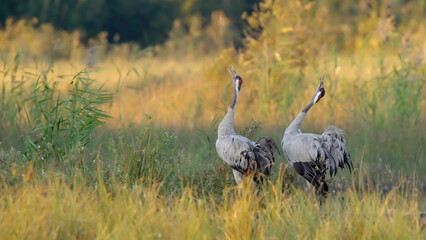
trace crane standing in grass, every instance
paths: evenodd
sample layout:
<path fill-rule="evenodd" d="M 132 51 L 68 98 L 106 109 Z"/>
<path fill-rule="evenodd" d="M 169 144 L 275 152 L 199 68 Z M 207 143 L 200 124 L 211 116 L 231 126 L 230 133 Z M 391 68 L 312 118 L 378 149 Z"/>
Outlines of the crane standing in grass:
<path fill-rule="evenodd" d="M 326 94 L 323 85 L 323 76 L 321 76 L 319 85 L 316 90 L 313 97 L 309 103 L 288 127 L 285 131 L 281 144 L 284 154 L 299 175 L 303 176 L 308 182 L 314 186 L 322 202 L 327 198 L 328 187 L 325 181 L 326 170 L 329 169 L 330 176 L 336 175 L 338 167 L 344 169 L 345 163 L 351 172 L 353 167 L 349 154 L 346 148 L 346 141 L 343 130 L 330 125 L 322 135 L 301 132 L 300 127 L 307 114 L 311 107 L 315 104 Z"/>
<path fill-rule="evenodd" d="M 236 134 L 233 127 L 235 111 L 239 93 L 243 82 L 242 78 L 237 73 L 232 66 L 232 71 L 228 70 L 232 77 L 234 92 L 233 101 L 227 113 L 221 122 L 218 127 L 218 138 L 216 142 L 216 147 L 218 154 L 232 169 L 235 180 L 238 186 L 240 185 L 245 177 L 252 176 L 257 183 L 262 182 L 266 177 L 270 175 L 272 165 L 275 161 L 273 148 L 277 149 L 277 148 L 273 140 L 266 138 L 260 138 L 256 143 L 247 138 Z"/>

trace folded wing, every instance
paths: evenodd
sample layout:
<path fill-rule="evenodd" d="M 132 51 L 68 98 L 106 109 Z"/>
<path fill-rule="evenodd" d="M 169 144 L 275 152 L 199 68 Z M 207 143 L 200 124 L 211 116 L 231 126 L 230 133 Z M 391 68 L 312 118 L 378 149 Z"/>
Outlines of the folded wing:
<path fill-rule="evenodd" d="M 216 143 L 219 156 L 231 167 L 242 174 L 247 175 L 254 171 L 254 174 L 255 181 L 260 181 L 271 174 L 271 166 L 275 161 L 274 148 L 278 149 L 272 139 L 265 138 L 261 138 L 255 143 L 244 137 L 235 135 L 224 138 L 219 138 Z"/>

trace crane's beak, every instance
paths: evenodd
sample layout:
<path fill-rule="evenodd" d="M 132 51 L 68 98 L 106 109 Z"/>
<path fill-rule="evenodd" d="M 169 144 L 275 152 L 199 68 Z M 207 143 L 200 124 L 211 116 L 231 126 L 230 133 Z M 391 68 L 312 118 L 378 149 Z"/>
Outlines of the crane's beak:
<path fill-rule="evenodd" d="M 234 77 L 238 76 L 238 74 L 233 66 L 234 65 L 231 65 L 232 71 L 228 68 L 227 69 L 231 76 Z"/>
<path fill-rule="evenodd" d="M 242 83 L 242 79 L 241 78 L 238 74 L 233 66 L 234 65 L 231 65 L 232 71 L 228 68 L 227 69 L 232 78 L 233 83 L 238 85 L 238 91 L 240 91 Z M 241 84 L 240 82 L 241 80 Z"/>
<path fill-rule="evenodd" d="M 323 85 L 324 79 L 324 75 L 321 75 L 320 78 L 319 88 L 323 88 L 325 86 Z"/>
<path fill-rule="evenodd" d="M 231 65 L 232 69 L 236 76 L 237 74 L 238 76 L 238 74 L 233 66 L 234 65 Z"/>
<path fill-rule="evenodd" d="M 234 77 L 234 75 L 228 67 L 227 69 L 230 74 L 233 79 Z"/>

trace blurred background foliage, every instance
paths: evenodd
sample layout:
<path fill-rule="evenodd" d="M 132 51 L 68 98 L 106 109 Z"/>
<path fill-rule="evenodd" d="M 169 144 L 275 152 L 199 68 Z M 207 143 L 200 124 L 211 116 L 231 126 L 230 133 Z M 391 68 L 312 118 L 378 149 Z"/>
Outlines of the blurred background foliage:
<path fill-rule="evenodd" d="M 0 6 L 0 23 L 4 24 L 8 18 L 21 19 L 30 19 L 37 18 L 37 27 L 48 22 L 56 28 L 71 31 L 78 29 L 82 32 L 81 38 L 85 41 L 96 36 L 102 32 L 108 33 L 108 40 L 116 42 L 135 42 L 144 47 L 162 43 L 166 40 L 175 20 L 180 18 L 184 28 L 188 28 L 194 15 L 199 16 L 201 26 L 205 26 L 209 22 L 212 12 L 222 10 L 229 17 L 236 32 L 234 37 L 236 42 L 240 41 L 241 30 L 243 25 L 240 15 L 246 11 L 251 12 L 254 8 L 254 4 L 260 0 L 228 0 L 214 1 L 192 0 L 91 0 L 24 0 L 20 1 L 4 0 Z"/>

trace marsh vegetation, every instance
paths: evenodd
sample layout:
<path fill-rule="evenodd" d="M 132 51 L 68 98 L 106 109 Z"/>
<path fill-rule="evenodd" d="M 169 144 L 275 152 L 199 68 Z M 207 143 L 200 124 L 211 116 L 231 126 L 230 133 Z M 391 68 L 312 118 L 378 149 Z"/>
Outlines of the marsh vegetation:
<path fill-rule="evenodd" d="M 233 46 L 231 20 L 221 11 L 213 12 L 209 24 L 203 25 L 195 16 L 187 28 L 176 19 L 165 43 L 143 49 L 135 43 L 111 43 L 105 32 L 83 42 L 78 31 L 70 32 L 58 30 L 48 23 L 40 25 L 34 20 L 7 20 L 0 30 L 0 239 L 157 239 L 280 239 L 287 238 L 344 239 L 373 238 L 392 239 L 425 239 L 425 219 L 419 215 L 426 210 L 425 199 L 425 128 L 426 38 L 424 1 L 359 1 L 356 5 L 347 0 L 337 4 L 332 1 L 276 1 L 264 0 L 253 13 L 243 15 L 245 35 L 238 50 Z M 344 129 L 355 172 L 338 175 L 331 183 L 331 196 L 326 206 L 320 206 L 312 192 L 305 190 L 305 184 L 288 165 L 284 156 L 279 156 L 269 183 L 260 187 L 246 182 L 244 189 L 236 187 L 230 169 L 218 156 L 215 149 L 216 130 L 231 101 L 231 80 L 225 68 L 234 64 L 244 81 L 239 98 L 235 127 L 240 134 L 249 137 L 269 136 L 280 142 L 285 129 L 310 98 L 320 75 L 325 74 L 326 95 L 310 113 L 302 127 L 307 131 L 319 133 L 332 124 Z"/>

